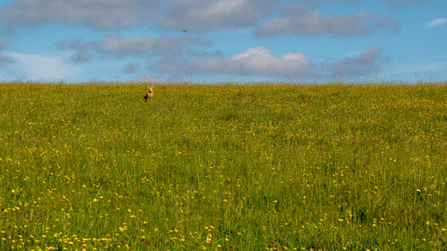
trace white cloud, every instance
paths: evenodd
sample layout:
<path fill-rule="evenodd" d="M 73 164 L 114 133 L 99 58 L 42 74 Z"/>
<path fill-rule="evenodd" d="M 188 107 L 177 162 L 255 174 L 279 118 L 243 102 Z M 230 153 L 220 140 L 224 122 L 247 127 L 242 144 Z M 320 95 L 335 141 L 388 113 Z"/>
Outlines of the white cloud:
<path fill-rule="evenodd" d="M 79 63 L 91 61 L 97 53 L 103 56 L 113 55 L 119 57 L 124 57 L 129 55 L 147 57 L 148 54 L 155 55 L 178 55 L 188 48 L 195 46 L 207 46 L 211 43 L 208 40 L 188 37 L 164 37 L 164 36 L 153 38 L 145 36 L 135 37 L 123 37 L 115 35 L 110 35 L 105 37 L 102 41 L 82 42 L 80 39 L 63 41 L 56 43 L 55 46 L 61 49 L 72 51 L 71 61 Z"/>
<path fill-rule="evenodd" d="M 389 60 L 382 56 L 382 49 L 378 47 L 374 47 L 367 50 L 363 51 L 360 55 L 346 58 L 340 61 L 332 63 L 330 66 L 330 70 L 331 70 L 333 74 L 342 75 L 348 77 L 353 77 L 362 76 L 374 73 L 380 71 L 380 62 Z"/>
<path fill-rule="evenodd" d="M 279 56 L 273 55 L 272 51 L 265 47 L 262 46 L 258 47 L 253 47 L 241 53 L 228 58 L 196 59 L 190 60 L 174 58 L 165 58 L 150 65 L 147 68 L 161 74 L 176 76 L 203 75 L 211 76 L 220 75 L 260 77 L 265 77 L 277 79 L 299 78 L 303 79 L 324 78 L 338 75 L 344 78 L 349 79 L 368 76 L 379 72 L 383 66 L 390 59 L 383 55 L 382 49 L 378 47 L 373 47 L 364 51 L 353 53 L 343 59 L 331 63 L 315 64 L 301 52 L 289 52 Z"/>
<path fill-rule="evenodd" d="M 0 68 L 9 64 L 15 63 L 14 62 L 14 61 L 11 57 L 5 56 L 2 54 L 0 54 Z M 0 38 L 0 52 L 4 50 L 10 43 L 11 45 L 11 41 L 6 39 Z"/>
<path fill-rule="evenodd" d="M 144 26 L 154 22 L 170 29 L 186 29 L 199 31 L 251 26 L 257 23 L 259 19 L 268 16 L 281 0 L 192 0 L 188 1 L 182 0 L 56 0 L 17 0 L 0 8 L 0 21 L 5 31 L 14 31 L 21 26 L 35 26 L 40 24 L 57 22 L 75 24 L 80 24 L 97 29 L 109 30 Z"/>
<path fill-rule="evenodd" d="M 264 22 L 257 31 L 257 35 L 264 36 L 283 34 L 314 35 L 324 34 L 339 35 L 356 35 L 384 29 L 394 31 L 400 27 L 400 23 L 388 16 L 380 17 L 376 14 L 367 12 L 361 12 L 350 15 L 343 15 L 327 17 L 313 8 L 325 5 L 357 3 L 361 0 L 302 0 L 296 1 L 282 0 L 139 0 L 16 0 L 0 7 L 0 23 L 4 31 L 14 31 L 19 27 L 26 26 L 30 27 L 48 23 L 57 23 L 80 24 L 95 29 L 108 30 L 125 29 L 146 26 L 152 24 L 171 29 L 181 30 L 185 29 L 189 32 L 197 32 L 216 31 L 239 28 L 249 28 L 257 26 L 261 20 L 267 18 L 282 7 L 282 16 Z M 424 0 L 388 0 L 389 4 L 394 4 L 406 2 L 419 2 Z M 79 61 L 86 60 L 86 55 L 79 55 Z"/>
<path fill-rule="evenodd" d="M 229 58 L 217 59 L 197 59 L 189 61 L 162 60 L 152 65 L 157 71 L 164 73 L 170 73 L 179 74 L 187 72 L 191 74 L 219 74 L 242 75 L 256 75 L 265 76 L 288 77 L 293 77 L 307 75 L 311 69 L 313 64 L 302 52 L 295 53 L 289 52 L 281 56 L 277 56 L 273 55 L 271 50 L 261 46 L 262 47 L 253 47 L 241 53 Z"/>
<path fill-rule="evenodd" d="M 0 68 L 6 65 L 14 63 L 14 60 L 10 57 L 0 55 Z"/>
<path fill-rule="evenodd" d="M 400 22 L 388 16 L 379 17 L 376 13 L 367 12 L 367 11 L 357 13 L 350 15 L 327 17 L 324 14 L 317 10 L 306 11 L 298 10 L 298 14 L 289 13 L 283 16 L 266 21 L 260 26 L 256 32 L 257 36 L 268 36 L 288 34 L 310 36 L 316 36 L 326 34 L 341 36 L 346 36 L 370 33 L 383 29 L 393 32 L 397 31 L 400 27 Z"/>
<path fill-rule="evenodd" d="M 70 79 L 80 74 L 81 70 L 79 67 L 68 64 L 67 61 L 70 55 L 68 54 L 64 54 L 52 56 L 41 55 L 35 54 L 24 54 L 13 52 L 5 52 L 4 54 L 11 58 L 15 61 L 14 67 L 17 68 L 21 75 L 20 77 L 26 80 L 43 81 L 52 81 L 65 80 Z"/>
<path fill-rule="evenodd" d="M 436 26 L 443 25 L 447 24 L 447 18 L 437 18 L 439 19 L 435 19 L 426 24 L 426 27 L 432 27 Z"/>
<path fill-rule="evenodd" d="M 11 43 L 11 41 L 6 39 L 0 38 L 0 51 L 2 50 Z"/>
<path fill-rule="evenodd" d="M 308 72 L 312 64 L 310 60 L 306 58 L 303 52 L 296 53 L 290 52 L 278 57 L 274 56 L 270 50 L 264 47 L 255 47 L 249 49 L 243 53 L 236 55 L 228 60 L 227 63 L 230 69 L 235 72 L 239 72 L 242 74 L 276 75 L 299 75 Z"/>
<path fill-rule="evenodd" d="M 161 2 L 160 0 L 78 0 L 17 0 L 14 2 L 6 5 L 0 8 L 0 23 L 3 23 L 3 30 L 15 30 L 18 26 L 25 25 L 32 26 L 44 23 L 52 22 L 81 23 L 87 26 L 99 29 L 108 29 L 127 28 L 135 26 L 144 25 L 152 18 L 152 14 L 157 10 Z"/>
<path fill-rule="evenodd" d="M 187 47 L 193 45 L 207 45 L 210 43 L 206 40 L 200 39 L 195 39 L 187 37 L 163 37 L 152 38 L 144 36 L 138 37 L 125 38 L 118 36 L 107 36 L 101 43 L 100 50 L 105 53 L 111 53 L 120 56 L 128 55 L 133 54 L 139 54 L 147 52 L 164 53 L 168 52 L 177 51 L 182 47 Z"/>
<path fill-rule="evenodd" d="M 166 12 L 162 13 L 158 19 L 158 23 L 163 26 L 168 28 L 181 30 L 186 29 L 189 31 L 212 31 L 231 28 L 247 27 L 254 25 L 262 18 L 271 14 L 280 0 L 192 0 L 188 1 L 180 0 L 168 0 L 166 4 Z"/>

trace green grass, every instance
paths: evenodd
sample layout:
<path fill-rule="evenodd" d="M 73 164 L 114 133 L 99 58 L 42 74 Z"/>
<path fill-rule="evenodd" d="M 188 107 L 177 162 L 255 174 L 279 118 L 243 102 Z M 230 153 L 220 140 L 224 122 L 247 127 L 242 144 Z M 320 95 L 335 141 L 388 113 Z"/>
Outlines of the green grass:
<path fill-rule="evenodd" d="M 336 85 L 314 86 L 272 85 L 155 85 L 153 101 L 143 103 L 145 85 L 50 85 L 2 84 L 0 91 L 0 250 L 282 250 L 437 250 L 446 248 L 447 220 L 447 85 L 351 86 Z"/>

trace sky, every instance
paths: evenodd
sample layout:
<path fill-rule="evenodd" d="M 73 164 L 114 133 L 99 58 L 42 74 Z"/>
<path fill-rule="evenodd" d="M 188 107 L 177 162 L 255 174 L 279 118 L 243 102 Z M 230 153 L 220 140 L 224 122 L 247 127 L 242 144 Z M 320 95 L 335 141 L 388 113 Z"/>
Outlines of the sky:
<path fill-rule="evenodd" d="M 377 82 L 396 83 L 447 82 L 447 0 L 187 0 L 0 0 L 0 82 L 54 82 L 81 83 L 102 81 L 123 82 L 147 81 L 158 82 L 217 83 L 224 82 L 281 82 L 314 83 L 346 82 L 353 83 Z"/>

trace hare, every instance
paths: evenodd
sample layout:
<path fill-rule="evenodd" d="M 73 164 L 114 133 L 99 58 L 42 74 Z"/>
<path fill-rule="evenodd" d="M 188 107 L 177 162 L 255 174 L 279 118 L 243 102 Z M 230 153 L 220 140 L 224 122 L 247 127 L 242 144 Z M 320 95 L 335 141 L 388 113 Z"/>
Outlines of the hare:
<path fill-rule="evenodd" d="M 149 101 L 152 99 L 153 95 L 153 85 L 147 85 L 148 89 L 149 89 L 147 93 L 146 93 L 144 97 L 144 100 L 146 103 L 149 99 Z"/>

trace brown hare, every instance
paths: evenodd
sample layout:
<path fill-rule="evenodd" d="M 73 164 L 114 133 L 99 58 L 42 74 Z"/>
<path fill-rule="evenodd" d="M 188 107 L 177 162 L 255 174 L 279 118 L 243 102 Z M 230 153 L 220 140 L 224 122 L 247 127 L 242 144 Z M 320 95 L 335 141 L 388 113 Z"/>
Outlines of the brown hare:
<path fill-rule="evenodd" d="M 149 89 L 147 93 L 146 93 L 144 97 L 144 100 L 146 103 L 149 99 L 149 101 L 152 99 L 153 95 L 153 85 L 147 85 L 148 89 Z"/>

